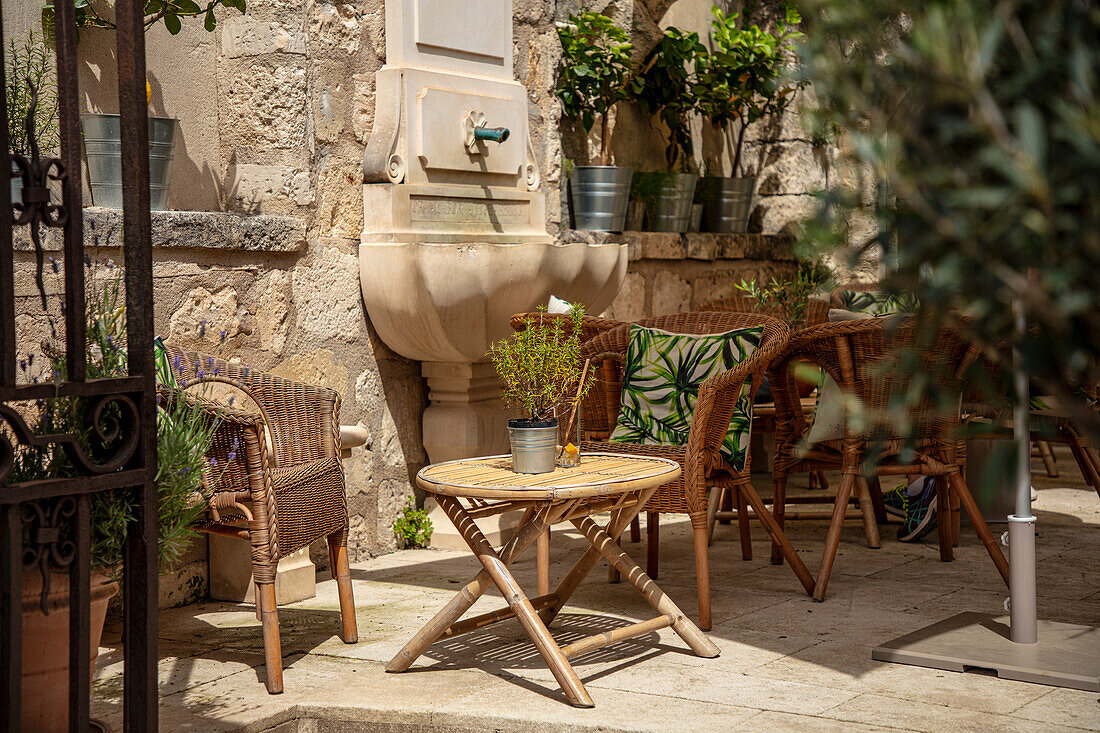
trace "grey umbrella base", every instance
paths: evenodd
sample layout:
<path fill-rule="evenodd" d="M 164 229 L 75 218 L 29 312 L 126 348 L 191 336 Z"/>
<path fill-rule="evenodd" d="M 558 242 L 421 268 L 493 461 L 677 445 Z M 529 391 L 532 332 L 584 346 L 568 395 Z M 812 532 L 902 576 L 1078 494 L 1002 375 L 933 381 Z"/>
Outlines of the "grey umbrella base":
<path fill-rule="evenodd" d="M 972 612 L 964 612 L 874 648 L 871 657 L 878 661 L 901 663 L 958 672 L 992 670 L 1001 678 L 1096 692 L 1100 692 L 1100 628 L 1040 620 L 1037 625 L 1038 639 L 1036 643 L 1022 644 L 1011 641 L 1009 617 Z"/>

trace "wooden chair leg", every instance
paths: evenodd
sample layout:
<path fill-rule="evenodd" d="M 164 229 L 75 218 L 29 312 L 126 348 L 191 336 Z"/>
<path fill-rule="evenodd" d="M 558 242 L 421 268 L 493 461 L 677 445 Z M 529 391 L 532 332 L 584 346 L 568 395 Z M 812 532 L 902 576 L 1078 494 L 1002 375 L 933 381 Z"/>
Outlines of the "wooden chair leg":
<path fill-rule="evenodd" d="M 266 671 L 266 686 L 269 694 L 279 694 L 283 692 L 283 677 L 280 635 L 274 583 L 256 583 L 256 596 L 261 615 Z"/>
<path fill-rule="evenodd" d="M 609 563 L 608 572 L 608 582 L 612 584 L 619 583 L 621 579 L 621 576 L 619 571 L 613 564 Z M 621 546 L 621 536 L 616 536 L 615 541 L 617 545 Z M 543 595 L 549 592 L 549 585 L 545 591 L 539 589 L 539 595 Z"/>
<path fill-rule="evenodd" d="M 953 544 L 951 536 L 951 529 L 953 522 L 951 515 L 951 490 L 950 483 L 945 477 L 937 476 L 935 483 L 936 487 L 937 517 L 937 533 L 941 562 L 949 562 L 953 560 Z"/>
<path fill-rule="evenodd" d="M 337 583 L 337 587 L 341 614 L 341 640 L 349 644 L 357 643 L 358 639 L 354 600 L 346 542 L 346 532 L 342 531 L 331 535 L 327 539 L 329 552 L 331 572 Z"/>
<path fill-rule="evenodd" d="M 867 546 L 876 549 L 882 547 L 874 508 L 867 480 L 861 476 L 857 482 L 858 499 L 861 511 Z"/>
<path fill-rule="evenodd" d="M 640 542 L 640 520 L 636 515 L 630 523 L 630 540 L 632 543 L 636 543 Z"/>
<path fill-rule="evenodd" d="M 710 488 L 708 494 L 707 523 L 708 545 L 713 543 L 714 530 L 716 523 L 716 517 L 723 488 L 717 485 Z"/>
<path fill-rule="evenodd" d="M 719 505 L 719 511 L 732 513 L 734 507 L 734 499 L 733 492 L 724 489 L 722 493 Z M 731 524 L 731 519 L 718 519 L 719 523 L 724 524 Z"/>
<path fill-rule="evenodd" d="M 773 480 L 773 518 L 780 532 L 784 529 L 785 513 L 785 503 L 787 476 L 786 472 L 775 472 Z M 771 564 L 782 564 L 783 556 L 778 542 L 773 539 L 770 558 Z"/>
<path fill-rule="evenodd" d="M 812 473 L 817 476 L 817 481 L 818 485 L 821 490 L 828 490 L 830 485 L 828 480 L 823 470 L 817 470 Z"/>
<path fill-rule="evenodd" d="M 646 571 L 648 576 L 652 579 L 656 579 L 658 575 L 659 523 L 659 513 L 655 512 L 647 512 L 647 566 Z"/>
<path fill-rule="evenodd" d="M 707 538 L 706 515 L 693 515 L 691 519 L 693 528 L 699 611 L 699 628 L 704 631 L 710 630 L 712 626 L 711 611 L 711 601 L 709 583 L 709 550 Z"/>
<path fill-rule="evenodd" d="M 948 476 L 952 490 L 958 494 L 960 502 L 967 513 L 978 537 L 986 549 L 1006 585 L 1009 585 L 1009 566 L 997 542 L 992 535 L 965 482 L 958 472 L 951 472 Z"/>
<path fill-rule="evenodd" d="M 1100 497 L 1100 458 L 1092 451 L 1090 443 L 1085 439 L 1078 435 L 1074 429 L 1068 427 L 1063 430 L 1066 435 L 1066 440 L 1086 482 L 1092 486 Z"/>
<path fill-rule="evenodd" d="M 886 512 L 883 494 L 882 492 L 880 478 L 876 475 L 867 479 L 867 486 L 874 512 L 875 520 L 882 525 L 888 522 L 888 516 Z"/>
<path fill-rule="evenodd" d="M 841 533 L 853 487 L 857 480 L 856 468 L 845 467 L 834 504 L 833 512 L 829 527 L 813 594 L 814 600 L 823 601 L 825 596 L 836 554 L 839 545 Z"/>
<path fill-rule="evenodd" d="M 752 555 L 751 532 L 749 521 L 749 517 L 745 497 L 739 486 L 735 485 L 727 489 L 735 495 L 738 517 L 738 527 L 743 561 L 748 561 L 752 560 Z"/>
<path fill-rule="evenodd" d="M 1038 449 L 1046 470 L 1048 477 L 1053 478 L 1059 477 L 1059 473 L 1054 455 L 1048 442 L 1044 440 L 1037 440 Z"/>
<path fill-rule="evenodd" d="M 812 594 L 815 586 L 814 580 L 801 558 L 759 496 L 750 482 L 745 482 L 740 486 L 747 502 L 751 506 L 773 541 L 779 545 L 781 554 L 799 579 L 808 594 Z"/>

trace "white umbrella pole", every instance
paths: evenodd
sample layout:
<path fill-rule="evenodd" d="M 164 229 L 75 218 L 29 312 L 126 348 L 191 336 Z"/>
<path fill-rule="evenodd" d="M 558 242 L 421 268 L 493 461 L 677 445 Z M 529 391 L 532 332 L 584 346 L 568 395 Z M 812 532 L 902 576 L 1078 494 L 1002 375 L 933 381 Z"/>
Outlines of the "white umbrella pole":
<path fill-rule="evenodd" d="M 1017 400 L 1014 410 L 1014 435 L 1017 452 L 1015 514 L 1008 516 L 1010 567 L 1010 599 L 1011 641 L 1022 644 L 1035 644 L 1037 639 L 1036 578 L 1035 549 L 1035 518 L 1031 511 L 1031 480 L 1030 471 L 1031 453 L 1029 424 L 1029 387 L 1019 351 L 1013 348 L 1013 365 Z M 1022 302 L 1018 300 L 1014 306 L 1018 338 L 1024 336 L 1026 324 Z"/>

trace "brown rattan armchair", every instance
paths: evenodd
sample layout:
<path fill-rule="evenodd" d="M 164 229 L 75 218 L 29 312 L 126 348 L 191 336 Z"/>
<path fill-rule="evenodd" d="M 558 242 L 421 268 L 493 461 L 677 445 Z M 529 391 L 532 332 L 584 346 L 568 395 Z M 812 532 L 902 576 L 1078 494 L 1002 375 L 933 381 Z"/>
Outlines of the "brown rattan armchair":
<path fill-rule="evenodd" d="M 677 314 L 646 319 L 637 324 L 685 334 L 709 334 L 762 325 L 765 331 L 755 352 L 734 368 L 706 379 L 699 390 L 688 443 L 681 446 L 608 442 L 620 408 L 621 374 L 629 340 L 630 324 L 625 324 L 602 333 L 581 346 L 581 358 L 590 358 L 593 364 L 608 367 L 597 371 L 598 378 L 582 403 L 582 451 L 603 451 L 660 456 L 678 461 L 683 469 L 681 478 L 659 489 L 644 509 L 649 515 L 651 560 L 656 547 L 656 520 L 658 513 L 687 513 L 693 522 L 700 628 L 711 628 L 707 523 L 709 487 L 725 486 L 734 488 L 742 506 L 749 503 L 783 552 L 808 593 L 813 592 L 814 580 L 749 481 L 750 469 L 748 456 L 743 471 L 734 471 L 718 452 L 745 382 L 757 388 L 771 359 L 783 349 L 789 333 L 787 326 L 778 320 L 759 314 L 706 312 Z"/>
<path fill-rule="evenodd" d="M 919 358 L 924 372 L 944 395 L 962 395 L 965 375 L 979 351 L 951 329 L 940 329 L 931 340 L 920 340 L 912 321 L 895 318 L 877 318 L 824 324 L 798 332 L 768 372 L 777 406 L 777 453 L 774 468 L 775 518 L 782 527 L 786 498 L 786 484 L 789 473 L 824 467 L 839 468 L 842 472 L 814 591 L 815 600 L 824 599 L 839 542 L 849 498 L 856 489 L 866 512 L 870 500 L 864 476 L 916 474 L 947 477 L 937 485 L 938 526 L 941 560 L 951 561 L 953 554 L 956 501 L 960 501 L 1004 581 L 1008 583 L 1008 565 L 976 505 L 962 475 L 959 433 L 962 418 L 957 398 L 950 409 L 943 402 L 925 398 L 908 408 L 909 435 L 903 435 L 892 421 L 887 406 L 911 386 L 902 371 L 891 368 L 890 360 L 907 348 Z M 808 446 L 801 445 L 810 425 L 797 407 L 790 365 L 796 360 L 808 361 L 821 366 L 845 393 L 859 399 L 867 423 L 860 433 L 846 420 L 844 438 Z M 874 467 L 863 463 L 871 450 L 878 456 Z"/>
<path fill-rule="evenodd" d="M 349 644 L 358 640 L 347 550 L 348 516 L 339 440 L 339 394 L 330 389 L 300 384 L 215 358 L 166 346 L 176 383 L 207 408 L 218 425 L 208 457 L 213 465 L 204 471 L 204 495 L 209 509 L 197 531 L 237 538 L 250 542 L 258 614 L 262 622 L 268 692 L 282 693 L 282 658 L 274 583 L 279 559 L 326 537 L 331 568 L 337 583 L 342 621 L 340 639 Z M 238 410 L 205 398 L 204 389 L 223 389 L 221 383 L 244 393 L 244 403 Z"/>

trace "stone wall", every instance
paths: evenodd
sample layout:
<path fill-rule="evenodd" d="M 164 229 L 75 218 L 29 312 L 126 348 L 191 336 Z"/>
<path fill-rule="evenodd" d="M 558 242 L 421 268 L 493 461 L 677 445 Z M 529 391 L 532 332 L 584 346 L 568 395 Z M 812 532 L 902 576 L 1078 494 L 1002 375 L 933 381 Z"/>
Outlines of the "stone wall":
<path fill-rule="evenodd" d="M 181 346 L 236 356 L 256 368 L 335 389 L 343 395 L 341 422 L 365 424 L 372 438 L 345 462 L 351 516 L 350 553 L 353 560 L 394 548 L 391 524 L 411 488 L 410 476 L 425 460 L 419 425 L 427 397 L 419 365 L 394 353 L 379 340 L 363 308 L 358 283 L 357 247 L 363 223 L 362 154 L 374 120 L 374 73 L 385 63 L 384 0 L 249 0 L 247 15 L 219 7 L 217 32 L 206 33 L 199 22 L 185 22 L 182 34 L 172 37 L 159 24 L 146 37 L 152 113 L 181 119 L 169 208 L 153 216 L 157 332 Z M 631 31 L 641 52 L 658 37 L 662 23 L 705 18 L 709 0 L 681 0 L 666 20 L 669 1 L 514 0 L 514 75 L 527 86 L 533 144 L 543 175 L 549 231 L 559 233 L 562 137 L 553 86 L 560 53 L 554 23 L 583 8 L 607 11 Z M 731 293 L 740 277 L 767 276 L 787 266 L 791 258 L 785 241 L 757 236 L 626 235 L 635 245 L 626 286 L 609 313 L 626 319 L 673 311 Z M 754 231 L 777 232 L 810 208 L 808 193 L 826 177 L 824 162 L 789 115 L 774 129 L 753 131 L 755 142 L 770 135 L 780 142 L 765 157 Z M 81 100 L 86 111 L 117 111 L 113 34 L 88 30 L 79 41 Z M 38 352 L 48 329 L 37 305 L 32 256 L 25 241 L 16 259 L 21 356 Z M 654 127 L 635 109 L 623 109 L 614 143 L 618 159 L 653 169 L 661 162 L 663 145 Z M 100 263 L 119 258 L 120 218 L 117 211 L 86 209 L 86 238 Z M 203 549 L 199 547 L 179 583 L 166 590 L 166 601 L 181 601 L 204 590 Z M 38 3 L 4 4 L 5 38 L 15 38 L 38 23 Z M 59 283 L 51 279 L 51 307 L 57 315 Z M 313 553 L 319 568 L 328 565 L 322 545 Z M 566 151 L 577 159 L 576 140 L 566 137 Z M 752 142 L 749 153 L 759 155 L 765 146 Z"/>

